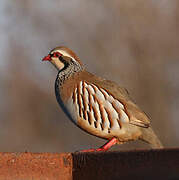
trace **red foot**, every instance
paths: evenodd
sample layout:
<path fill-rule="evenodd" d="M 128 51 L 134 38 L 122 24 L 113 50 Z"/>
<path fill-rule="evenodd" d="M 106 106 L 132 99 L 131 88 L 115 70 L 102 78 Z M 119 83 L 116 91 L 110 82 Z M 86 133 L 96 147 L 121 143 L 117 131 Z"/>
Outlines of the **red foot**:
<path fill-rule="evenodd" d="M 79 151 L 82 152 L 93 152 L 106 151 L 112 146 L 116 144 L 117 143 L 117 139 L 113 137 L 111 140 L 106 143 L 101 147 L 96 149 L 91 149 Z"/>
<path fill-rule="evenodd" d="M 92 149 L 82 150 L 79 152 L 96 152 L 103 151 L 107 151 L 107 150 L 100 148 L 96 148 L 98 149 Z"/>

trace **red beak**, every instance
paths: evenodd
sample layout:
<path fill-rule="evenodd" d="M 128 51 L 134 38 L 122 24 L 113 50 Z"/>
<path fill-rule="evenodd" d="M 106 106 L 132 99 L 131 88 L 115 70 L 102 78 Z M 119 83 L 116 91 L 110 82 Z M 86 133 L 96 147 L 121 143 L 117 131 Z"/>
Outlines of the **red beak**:
<path fill-rule="evenodd" d="M 51 61 L 51 58 L 50 53 L 49 55 L 44 57 L 42 60 L 43 61 Z"/>

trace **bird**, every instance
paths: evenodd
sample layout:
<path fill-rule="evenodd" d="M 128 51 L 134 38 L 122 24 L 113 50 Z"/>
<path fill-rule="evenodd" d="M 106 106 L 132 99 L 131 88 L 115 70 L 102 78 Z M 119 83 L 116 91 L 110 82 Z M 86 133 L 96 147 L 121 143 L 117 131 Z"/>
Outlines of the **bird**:
<path fill-rule="evenodd" d="M 107 140 L 105 144 L 99 148 L 94 148 L 80 151 L 84 152 L 107 151 L 113 146 L 117 144 L 123 144 L 130 141 L 141 140 L 149 144 L 151 148 L 157 149 L 159 148 L 163 148 L 163 146 L 159 139 L 152 129 L 149 117 L 147 116 L 131 98 L 128 91 L 114 82 L 97 76 L 87 71 L 80 59 L 69 47 L 60 46 L 51 50 L 48 55 L 43 58 L 42 61 L 49 61 L 53 65 L 54 65 L 58 72 L 55 82 L 55 93 L 57 101 L 70 120 L 81 129 L 90 134 Z"/>

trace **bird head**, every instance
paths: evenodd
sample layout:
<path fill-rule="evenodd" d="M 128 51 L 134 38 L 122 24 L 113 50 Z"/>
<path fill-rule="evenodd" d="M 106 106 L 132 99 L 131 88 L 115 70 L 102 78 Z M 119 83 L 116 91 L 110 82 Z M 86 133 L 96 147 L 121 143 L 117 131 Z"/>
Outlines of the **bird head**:
<path fill-rule="evenodd" d="M 52 63 L 57 69 L 57 70 L 61 70 L 65 69 L 65 67 L 69 66 L 69 65 L 74 63 L 71 63 L 72 61 L 76 63 L 77 63 L 82 66 L 83 65 L 80 60 L 79 58 L 73 51 L 66 47 L 56 47 L 55 49 L 51 50 L 49 54 L 42 59 L 42 61 L 48 61 Z"/>

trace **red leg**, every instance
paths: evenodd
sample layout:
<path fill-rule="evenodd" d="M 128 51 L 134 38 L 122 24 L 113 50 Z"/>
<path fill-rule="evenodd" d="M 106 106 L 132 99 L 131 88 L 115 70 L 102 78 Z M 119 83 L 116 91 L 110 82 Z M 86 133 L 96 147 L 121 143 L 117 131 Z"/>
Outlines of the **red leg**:
<path fill-rule="evenodd" d="M 96 152 L 101 151 L 107 151 L 109 148 L 117 143 L 117 139 L 114 137 L 102 146 L 100 148 L 94 149 L 83 150 L 79 152 L 93 152 L 98 151 Z"/>

